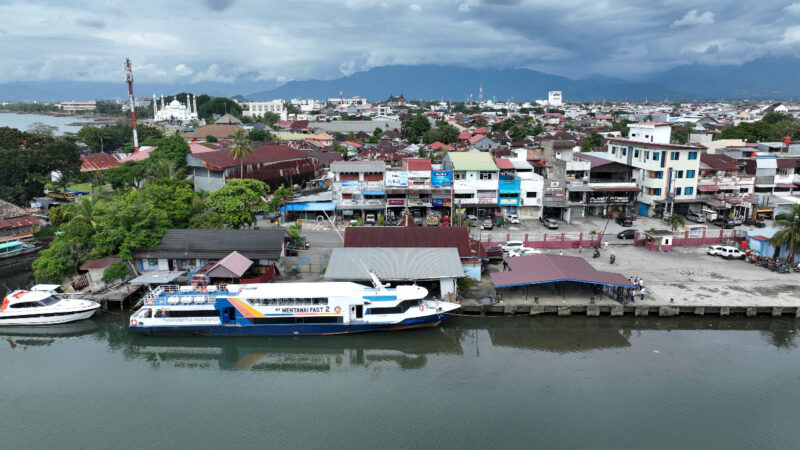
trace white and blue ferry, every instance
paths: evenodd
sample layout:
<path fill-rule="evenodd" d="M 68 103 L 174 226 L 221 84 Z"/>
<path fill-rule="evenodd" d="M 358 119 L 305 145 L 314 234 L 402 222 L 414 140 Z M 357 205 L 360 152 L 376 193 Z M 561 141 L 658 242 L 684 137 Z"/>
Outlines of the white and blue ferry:
<path fill-rule="evenodd" d="M 236 336 L 293 335 L 322 335 L 394 330 L 436 326 L 459 308 L 458 304 L 425 298 L 428 294 L 427 289 L 414 285 L 401 285 L 394 288 L 382 284 L 372 272 L 373 288 L 352 282 L 280 283 L 247 284 L 220 286 L 163 286 L 145 295 L 142 306 L 130 317 L 130 329 L 150 335 L 232 335 Z"/>

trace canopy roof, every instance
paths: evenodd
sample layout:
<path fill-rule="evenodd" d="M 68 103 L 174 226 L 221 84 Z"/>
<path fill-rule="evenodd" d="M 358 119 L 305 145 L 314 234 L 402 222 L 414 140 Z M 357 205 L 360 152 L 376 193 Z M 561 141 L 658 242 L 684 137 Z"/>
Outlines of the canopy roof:
<path fill-rule="evenodd" d="M 464 273 L 457 248 L 350 248 L 334 248 L 324 276 L 325 280 L 369 280 L 369 270 L 374 271 L 381 280 L 402 281 L 426 280 L 463 277 Z"/>
<path fill-rule="evenodd" d="M 497 288 L 536 284 L 569 281 L 574 282 L 626 287 L 631 288 L 635 286 L 624 276 L 618 273 L 597 271 L 587 261 L 580 257 L 543 254 L 539 254 L 505 259 L 510 271 L 490 273 L 490 277 Z"/>

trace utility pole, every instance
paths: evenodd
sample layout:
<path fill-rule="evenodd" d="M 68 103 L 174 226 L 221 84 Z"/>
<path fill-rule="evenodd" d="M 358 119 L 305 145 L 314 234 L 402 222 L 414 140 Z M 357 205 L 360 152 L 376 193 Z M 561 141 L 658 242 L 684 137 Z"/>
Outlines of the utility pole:
<path fill-rule="evenodd" d="M 131 113 L 134 153 L 136 153 L 139 151 L 139 147 L 137 131 L 137 125 L 135 115 L 134 105 L 133 82 L 133 77 L 131 63 L 130 59 L 126 57 L 125 62 L 126 81 L 128 85 L 129 95 L 129 100 Z"/>

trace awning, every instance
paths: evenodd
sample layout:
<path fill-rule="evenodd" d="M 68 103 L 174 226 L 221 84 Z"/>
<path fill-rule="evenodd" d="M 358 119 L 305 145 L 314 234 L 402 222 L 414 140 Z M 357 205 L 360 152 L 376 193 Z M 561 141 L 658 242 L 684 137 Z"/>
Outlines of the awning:
<path fill-rule="evenodd" d="M 635 287 L 628 278 L 621 274 L 610 272 L 597 271 L 584 259 L 579 257 L 544 254 L 539 254 L 506 259 L 506 263 L 510 270 L 502 272 L 496 272 L 489 274 L 496 288 L 560 282 L 573 282 L 614 286 L 629 288 Z"/>
<path fill-rule="evenodd" d="M 386 192 L 382 190 L 365 190 L 367 191 L 362 191 L 362 195 L 379 196 L 386 195 Z"/>
<path fill-rule="evenodd" d="M 185 271 L 156 271 L 154 272 L 148 272 L 141 275 L 128 282 L 130 284 L 165 284 L 173 281 L 186 273 Z"/>
<path fill-rule="evenodd" d="M 719 188 L 715 185 L 698 185 L 698 191 L 703 192 L 715 192 L 719 191 Z"/>
<path fill-rule="evenodd" d="M 793 184 L 776 184 L 776 187 L 779 188 L 787 189 L 791 189 L 795 188 L 795 185 Z"/>
<path fill-rule="evenodd" d="M 568 185 L 567 184 L 566 189 L 571 192 L 591 192 L 595 189 L 589 186 L 572 186 Z"/>
<path fill-rule="evenodd" d="M 593 191 L 598 192 L 638 192 L 640 191 L 639 187 L 631 186 L 629 187 L 592 187 Z"/>
<path fill-rule="evenodd" d="M 336 208 L 336 204 L 333 202 L 303 202 L 299 203 L 288 203 L 281 207 L 279 211 L 334 211 Z"/>

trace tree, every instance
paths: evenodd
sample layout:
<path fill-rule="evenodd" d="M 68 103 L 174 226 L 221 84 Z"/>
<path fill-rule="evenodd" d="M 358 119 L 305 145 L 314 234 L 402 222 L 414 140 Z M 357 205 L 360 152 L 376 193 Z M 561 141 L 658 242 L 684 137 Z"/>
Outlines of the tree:
<path fill-rule="evenodd" d="M 262 123 L 266 124 L 271 127 L 272 126 L 281 119 L 280 115 L 276 113 L 272 112 L 266 112 L 261 115 L 255 118 L 256 123 Z"/>
<path fill-rule="evenodd" d="M 602 146 L 603 137 L 599 134 L 593 132 L 590 136 L 584 139 L 581 145 L 581 152 L 590 152 L 593 148 Z"/>
<path fill-rule="evenodd" d="M 149 159 L 153 165 L 157 164 L 163 160 L 169 161 L 173 163 L 176 170 L 182 170 L 186 168 L 186 156 L 190 154 L 190 150 L 189 146 L 181 136 L 171 136 L 159 140 L 156 149 L 151 152 Z"/>
<path fill-rule="evenodd" d="M 82 196 L 75 202 L 64 206 L 66 209 L 67 218 L 70 220 L 78 220 L 83 221 L 90 225 L 93 229 L 97 229 L 97 223 L 94 219 L 94 203 L 88 196 Z"/>
<path fill-rule="evenodd" d="M 766 114 L 762 117 L 761 121 L 771 124 L 775 124 L 782 121 L 787 120 L 792 120 L 792 116 L 780 113 L 774 112 L 774 111 Z"/>
<path fill-rule="evenodd" d="M 251 179 L 228 179 L 223 187 L 209 195 L 206 204 L 210 210 L 219 214 L 227 228 L 238 229 L 245 226 L 249 226 L 255 223 L 255 215 L 264 205 L 264 198 L 268 191 L 268 186 L 259 180 Z"/>
<path fill-rule="evenodd" d="M 273 141 L 274 139 L 273 135 L 269 131 L 263 130 L 258 130 L 254 129 L 248 133 L 247 137 L 249 141 L 254 142 L 264 142 Z"/>
<path fill-rule="evenodd" d="M 28 126 L 28 132 L 36 136 L 53 137 L 58 130 L 57 126 L 48 125 L 42 122 L 35 122 Z"/>
<path fill-rule="evenodd" d="M 728 126 L 723 128 L 719 136 L 722 139 L 742 139 L 748 142 L 753 142 L 768 141 L 772 139 L 773 135 L 773 125 L 759 120 L 758 122 L 744 122 L 737 125 Z"/>
<path fill-rule="evenodd" d="M 148 163 L 145 159 L 144 161 L 128 161 L 116 167 L 107 170 L 104 175 L 106 181 L 116 190 L 126 190 L 130 188 L 139 188 L 143 181 L 148 170 Z"/>
<path fill-rule="evenodd" d="M 116 280 L 124 278 L 130 271 L 130 267 L 126 263 L 119 261 L 115 261 L 106 268 L 103 273 L 102 280 L 107 283 Z"/>
<path fill-rule="evenodd" d="M 283 200 L 292 196 L 292 191 L 286 187 L 282 184 L 272 195 L 268 204 L 268 211 L 273 212 L 277 211 L 280 205 Z"/>
<path fill-rule="evenodd" d="M 74 179 L 80 175 L 81 159 L 81 152 L 75 144 L 61 139 L 47 141 L 40 145 L 32 145 L 24 147 L 0 149 L 0 198 L 16 204 L 24 204 L 34 197 L 44 195 L 45 185 L 50 182 L 51 172 L 60 172 L 64 180 Z"/>
<path fill-rule="evenodd" d="M 143 247 L 154 247 L 158 245 L 161 238 L 173 225 L 167 212 L 160 208 L 158 204 L 154 203 L 151 193 L 145 193 L 141 190 L 133 190 L 126 194 L 119 194 L 112 198 L 99 200 L 95 206 L 95 216 L 99 225 L 98 230 L 92 240 L 93 246 L 91 256 L 97 258 L 109 255 L 118 254 L 124 259 L 131 260 L 133 249 Z"/>
<path fill-rule="evenodd" d="M 234 159 L 240 161 L 240 178 L 244 178 L 243 163 L 247 156 L 247 155 L 252 153 L 252 149 L 250 149 L 248 140 L 242 129 L 238 129 L 233 136 L 234 145 L 230 151 L 230 156 Z"/>
<path fill-rule="evenodd" d="M 685 225 L 685 217 L 681 215 L 677 214 L 672 214 L 668 219 L 667 217 L 667 222 L 671 227 L 672 231 L 675 231 L 676 229 Z"/>
<path fill-rule="evenodd" d="M 206 142 L 210 143 L 214 143 L 218 142 L 218 140 L 215 136 L 211 135 L 207 135 L 209 136 L 206 136 Z"/>
<path fill-rule="evenodd" d="M 418 143 L 420 139 L 431 127 L 430 123 L 424 114 L 418 114 L 415 116 L 410 113 L 402 123 L 401 128 L 401 133 L 413 143 Z"/>
<path fill-rule="evenodd" d="M 770 241 L 773 247 L 777 248 L 781 248 L 785 245 L 788 251 L 787 260 L 793 262 L 798 249 L 800 249 L 800 205 L 793 205 L 790 213 L 784 213 L 776 216 L 775 226 L 782 228 L 774 234 Z"/>
<path fill-rule="evenodd" d="M 384 131 L 379 127 L 376 127 L 373 132 L 372 136 L 379 138 L 380 134 Z"/>

